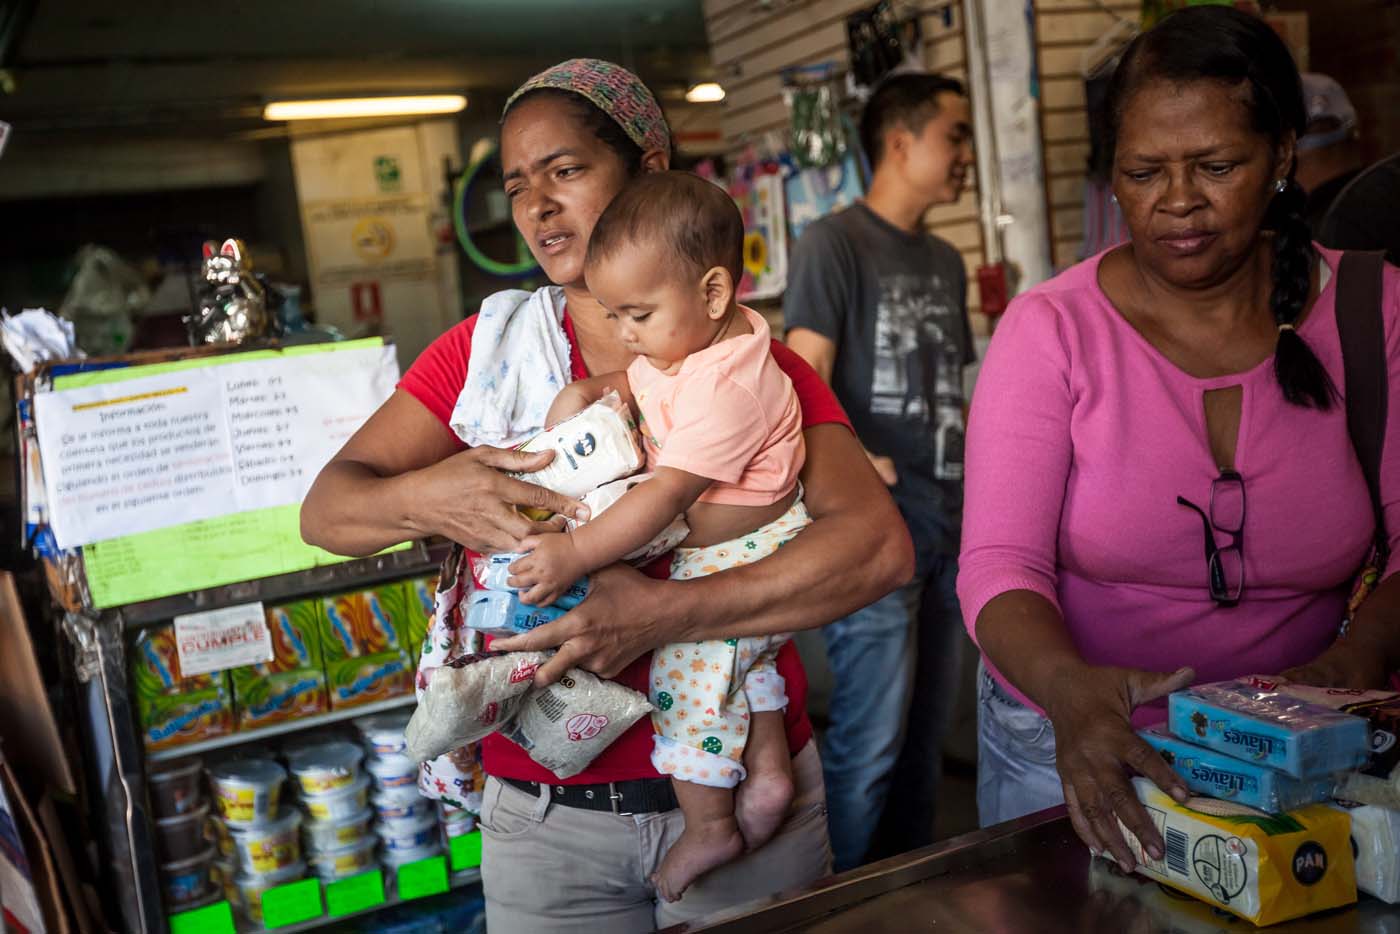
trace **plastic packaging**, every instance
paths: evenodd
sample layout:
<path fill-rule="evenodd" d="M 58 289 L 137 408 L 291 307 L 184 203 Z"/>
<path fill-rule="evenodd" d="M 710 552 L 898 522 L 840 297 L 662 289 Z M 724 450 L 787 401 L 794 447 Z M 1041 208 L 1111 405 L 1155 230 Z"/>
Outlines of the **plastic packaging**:
<path fill-rule="evenodd" d="M 375 831 L 383 842 L 386 850 L 413 850 L 427 846 L 439 839 L 439 825 L 435 814 L 428 812 L 417 817 L 398 820 L 382 821 L 376 826 Z"/>
<path fill-rule="evenodd" d="M 1340 802 L 1331 806 L 1348 814 L 1351 820 L 1351 836 L 1355 860 L 1356 882 L 1360 891 L 1391 904 L 1400 903 L 1400 812 L 1380 807 Z"/>
<path fill-rule="evenodd" d="M 337 821 L 316 821 L 308 822 L 302 827 L 307 848 L 312 854 L 334 850 L 356 845 L 372 837 L 372 828 L 375 818 L 375 812 L 366 808 L 351 816 Z"/>
<path fill-rule="evenodd" d="M 679 515 L 650 542 L 624 557 L 625 562 L 645 563 L 671 551 L 689 536 L 690 530 L 683 515 Z M 651 473 L 627 477 L 604 484 L 583 496 L 581 501 L 590 509 L 590 520 L 595 519 L 622 498 L 623 494 L 651 476 Z M 567 527 L 571 530 L 583 524 L 571 518 L 566 518 Z"/>
<path fill-rule="evenodd" d="M 1135 857 L 1139 873 L 1186 892 L 1261 926 L 1296 918 L 1356 902 L 1356 885 L 1348 816 L 1326 805 L 1311 805 L 1277 817 L 1257 815 L 1213 816 L 1179 804 L 1144 778 L 1134 778 L 1133 787 L 1164 838 L 1166 849 L 1163 861 L 1154 860 L 1125 826 L 1119 825 Z"/>
<path fill-rule="evenodd" d="M 304 795 L 324 795 L 352 785 L 360 776 L 360 764 L 364 757 L 364 752 L 358 745 L 344 741 L 332 741 L 311 745 L 288 753 L 289 770 L 296 779 Z"/>
<path fill-rule="evenodd" d="M 492 635 L 508 636 L 528 632 L 563 616 L 568 611 L 560 606 L 537 607 L 523 604 L 516 593 L 492 590 L 476 590 L 469 594 L 465 602 L 467 606 L 467 625 L 473 630 Z"/>
<path fill-rule="evenodd" d="M 173 909 L 205 898 L 212 889 L 211 869 L 215 856 L 215 848 L 211 846 L 193 857 L 160 865 L 162 886 L 167 906 Z"/>
<path fill-rule="evenodd" d="M 285 770 L 275 762 L 263 759 L 229 760 L 210 768 L 209 777 L 219 815 L 231 826 L 247 825 L 268 822 L 277 816 L 282 784 L 286 776 Z"/>
<path fill-rule="evenodd" d="M 430 844 L 414 850 L 386 850 L 382 853 L 381 862 L 384 867 L 392 872 L 402 865 L 438 855 L 443 851 L 440 842 L 435 841 Z"/>
<path fill-rule="evenodd" d="M 472 555 L 471 560 L 474 580 L 487 590 L 508 593 L 519 593 L 520 589 L 509 585 L 509 566 L 526 555 L 523 553 L 499 553 L 491 555 Z M 587 595 L 589 583 L 588 578 L 584 577 L 572 584 L 553 605 L 563 609 L 571 609 L 581 603 Z"/>
<path fill-rule="evenodd" d="M 372 868 L 375 863 L 377 840 L 371 837 L 351 846 L 320 852 L 310 857 L 312 864 L 317 875 L 326 881 L 332 881 L 354 875 Z"/>
<path fill-rule="evenodd" d="M 203 762 L 196 757 L 153 765 L 147 777 L 152 807 L 157 817 L 170 818 L 189 813 L 199 808 L 203 801 L 200 786 Z"/>
<path fill-rule="evenodd" d="M 262 897 L 267 890 L 302 878 L 306 872 L 306 864 L 300 861 L 292 865 L 271 873 L 242 875 L 237 877 L 236 882 L 244 909 L 249 919 L 260 924 L 263 920 Z"/>
<path fill-rule="evenodd" d="M 467 815 L 460 819 L 449 821 L 442 821 L 441 826 L 444 835 L 448 840 L 474 832 L 477 826 L 475 817 L 469 813 L 463 812 Z"/>
<path fill-rule="evenodd" d="M 501 732 L 528 752 L 532 759 L 563 779 L 576 775 L 634 723 L 654 708 L 639 692 L 612 681 L 605 681 L 584 670 L 571 667 L 557 683 L 530 691 L 513 720 L 502 726 Z"/>
<path fill-rule="evenodd" d="M 399 787 L 416 787 L 419 771 L 417 763 L 405 754 L 394 754 L 394 755 L 370 758 L 366 764 L 377 788 L 383 789 Z"/>
<path fill-rule="evenodd" d="M 418 794 L 414 786 L 415 797 L 375 794 L 372 800 L 378 819 L 382 821 L 391 821 L 413 819 L 433 812 L 434 802 Z"/>
<path fill-rule="evenodd" d="M 358 719 L 353 723 L 361 735 L 367 750 L 372 756 L 383 756 L 405 754 L 407 746 L 404 733 L 411 715 L 407 710 L 393 713 L 378 715 Z"/>
<path fill-rule="evenodd" d="M 614 390 L 573 416 L 553 427 L 543 431 L 520 446 L 519 450 L 531 453 L 554 449 L 555 457 L 544 469 L 535 472 L 511 474 L 516 478 L 550 489 L 570 497 L 578 498 L 603 484 L 634 473 L 641 468 L 644 458 L 630 411 Z"/>
<path fill-rule="evenodd" d="M 362 775 L 351 784 L 324 795 L 302 795 L 302 805 L 312 821 L 335 822 L 347 819 L 359 813 L 366 807 L 369 795 L 370 781 L 367 776 Z"/>
<path fill-rule="evenodd" d="M 406 732 L 410 756 L 420 763 L 479 740 L 497 729 L 502 721 L 512 714 L 526 691 L 532 686 L 534 673 L 547 657 L 538 651 L 505 654 L 465 656 L 433 671 Z"/>
<path fill-rule="evenodd" d="M 301 857 L 301 850 L 299 829 L 302 823 L 302 813 L 288 808 L 282 817 L 268 823 L 234 829 L 232 833 L 240 869 L 247 874 L 265 874 L 285 868 L 299 861 Z"/>
<path fill-rule="evenodd" d="M 1370 731 L 1366 720 L 1240 680 L 1197 685 L 1171 695 L 1168 704 L 1170 732 L 1179 737 L 1237 758 L 1264 764 L 1300 779 L 1320 778 L 1363 765 L 1369 757 Z"/>
<path fill-rule="evenodd" d="M 1294 778 L 1271 768 L 1231 757 L 1223 753 L 1196 745 L 1168 734 L 1158 726 L 1138 733 L 1184 779 L 1190 791 L 1276 814 L 1330 799 L 1335 783 L 1333 777 L 1303 780 Z"/>
<path fill-rule="evenodd" d="M 173 863 L 192 858 L 204 852 L 211 842 L 206 833 L 209 811 L 209 803 L 203 803 L 194 811 L 172 817 L 160 818 L 155 821 L 158 851 L 165 862 Z"/>

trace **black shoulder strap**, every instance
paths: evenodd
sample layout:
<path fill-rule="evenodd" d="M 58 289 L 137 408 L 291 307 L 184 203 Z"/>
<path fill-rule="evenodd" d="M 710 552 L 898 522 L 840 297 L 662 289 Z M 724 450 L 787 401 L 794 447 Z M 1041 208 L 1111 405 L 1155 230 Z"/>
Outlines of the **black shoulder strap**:
<path fill-rule="evenodd" d="M 1385 435 L 1388 396 L 1382 304 L 1383 253 L 1377 252 L 1348 251 L 1342 255 L 1337 274 L 1336 314 L 1344 365 L 1345 395 L 1348 430 L 1366 479 L 1376 520 L 1378 542 L 1383 546 L 1387 541 L 1380 490 L 1380 468 Z"/>

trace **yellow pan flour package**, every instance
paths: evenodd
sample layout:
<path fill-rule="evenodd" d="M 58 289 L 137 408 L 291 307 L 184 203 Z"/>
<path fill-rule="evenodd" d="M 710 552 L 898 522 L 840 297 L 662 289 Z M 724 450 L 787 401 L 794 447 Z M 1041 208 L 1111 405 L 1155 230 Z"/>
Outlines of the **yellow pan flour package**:
<path fill-rule="evenodd" d="M 1167 850 L 1163 861 L 1152 860 L 1131 833 L 1122 828 L 1138 863 L 1138 872 L 1262 926 L 1293 919 L 1356 902 L 1357 888 L 1348 814 L 1320 803 L 1277 816 L 1256 812 L 1216 815 L 1180 805 L 1144 778 L 1133 780 L 1136 792 L 1162 836 Z M 1204 799 L 1192 799 L 1192 804 L 1199 808 L 1240 811 L 1249 809 Z"/>

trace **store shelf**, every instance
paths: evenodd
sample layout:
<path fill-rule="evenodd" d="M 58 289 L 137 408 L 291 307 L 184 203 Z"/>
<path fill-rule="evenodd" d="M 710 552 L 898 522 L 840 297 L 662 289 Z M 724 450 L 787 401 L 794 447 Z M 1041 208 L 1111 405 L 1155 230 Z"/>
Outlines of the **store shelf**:
<path fill-rule="evenodd" d="M 245 603 L 284 601 L 345 588 L 361 588 L 397 578 L 430 573 L 438 567 L 450 548 L 447 541 L 418 542 L 407 549 L 313 568 L 288 574 L 235 583 L 126 605 L 119 610 L 124 625 L 129 629 L 167 621 L 178 615 L 212 610 Z"/>
<path fill-rule="evenodd" d="M 331 925 L 376 913 L 398 905 L 413 904 L 422 900 L 406 901 L 399 899 L 387 877 L 386 873 L 385 885 L 387 898 L 383 903 L 359 911 L 337 916 L 333 918 L 325 916 L 299 923 L 271 929 L 266 928 L 240 918 L 236 925 L 237 934 L 267 934 L 271 930 L 275 930 L 276 934 L 294 934 L 322 929 Z M 457 890 L 479 883 L 481 878 L 479 869 L 469 869 L 448 876 L 449 890 Z"/>
<path fill-rule="evenodd" d="M 381 701 L 300 718 L 255 729 L 242 731 L 214 738 L 147 753 L 147 761 L 154 762 L 176 759 L 282 735 L 314 729 L 377 713 L 395 710 L 414 705 L 416 701 L 415 694 L 410 694 Z"/>

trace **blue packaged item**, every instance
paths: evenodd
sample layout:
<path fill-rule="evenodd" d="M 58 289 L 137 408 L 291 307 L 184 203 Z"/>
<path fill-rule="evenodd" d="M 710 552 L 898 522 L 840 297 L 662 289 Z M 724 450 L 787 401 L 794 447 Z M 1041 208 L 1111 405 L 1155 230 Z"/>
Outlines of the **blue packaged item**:
<path fill-rule="evenodd" d="M 1244 681 L 1227 681 L 1198 685 L 1170 695 L 1168 707 L 1170 733 L 1192 743 L 1222 752 L 1234 758 L 1267 766 L 1299 779 L 1321 778 L 1356 768 L 1367 761 L 1370 749 L 1370 732 L 1367 720 Z"/>
<path fill-rule="evenodd" d="M 473 558 L 477 577 L 483 587 L 492 590 L 510 593 L 520 593 L 519 589 L 512 587 L 508 584 L 510 565 L 526 555 L 522 553 L 502 553 Z M 553 605 L 565 609 L 573 609 L 587 596 L 589 583 L 586 576 L 570 586 L 566 591 Z"/>
<path fill-rule="evenodd" d="M 559 606 L 536 607 L 523 604 L 517 594 L 492 590 L 477 590 L 467 596 L 467 624 L 471 629 L 491 635 L 508 636 L 527 632 L 561 617 L 568 611 Z"/>
<path fill-rule="evenodd" d="M 1276 770 L 1193 744 L 1169 734 L 1160 726 L 1138 731 L 1140 735 L 1186 783 L 1192 792 L 1277 814 L 1330 799 L 1335 784 L 1332 777 L 1305 780 L 1294 778 Z"/>

